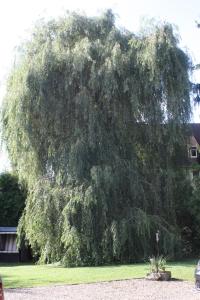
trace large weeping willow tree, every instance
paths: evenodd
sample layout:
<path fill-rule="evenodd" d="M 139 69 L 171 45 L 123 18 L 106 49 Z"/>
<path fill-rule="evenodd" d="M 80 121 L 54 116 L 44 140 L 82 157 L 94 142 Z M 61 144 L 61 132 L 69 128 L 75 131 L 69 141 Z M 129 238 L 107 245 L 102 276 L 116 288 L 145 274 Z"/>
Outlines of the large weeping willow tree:
<path fill-rule="evenodd" d="M 14 169 L 18 172 L 20 178 L 27 183 L 29 193 L 24 212 L 19 225 L 20 238 L 28 241 L 37 257 L 46 262 L 61 261 L 67 265 L 80 265 L 135 261 L 155 253 L 155 231 L 161 230 L 160 252 L 173 254 L 177 246 L 178 234 L 174 199 L 179 179 L 183 180 L 185 174 L 181 167 L 184 160 L 185 139 L 184 128 L 189 118 L 190 113 L 188 72 L 189 60 L 183 51 L 177 46 L 178 42 L 169 24 L 159 25 L 138 36 L 116 27 L 113 14 L 109 11 L 99 18 L 90 18 L 74 14 L 36 26 L 31 39 L 23 48 L 20 61 L 11 73 L 3 106 L 3 133 Z"/>

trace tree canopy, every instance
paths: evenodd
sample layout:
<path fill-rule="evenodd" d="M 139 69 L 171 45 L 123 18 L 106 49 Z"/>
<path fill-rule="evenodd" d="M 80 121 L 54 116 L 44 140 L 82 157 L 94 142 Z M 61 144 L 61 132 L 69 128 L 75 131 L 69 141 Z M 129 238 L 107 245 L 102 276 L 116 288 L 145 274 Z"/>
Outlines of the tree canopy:
<path fill-rule="evenodd" d="M 25 205 L 26 193 L 25 189 L 18 183 L 18 179 L 16 176 L 9 173 L 4 173 L 0 174 L 0 226 L 17 226 L 23 210 Z"/>
<path fill-rule="evenodd" d="M 176 248 L 179 232 L 177 228 L 174 198 L 179 178 L 186 180 L 185 173 L 181 167 L 185 157 L 185 126 L 190 116 L 190 111 L 188 70 L 190 62 L 187 56 L 178 46 L 178 39 L 173 33 L 172 25 L 164 23 L 138 35 L 116 27 L 114 16 L 110 10 L 100 17 L 89 18 L 75 13 L 36 26 L 29 42 L 25 43 L 20 60 L 11 73 L 8 82 L 3 108 L 3 133 L 13 166 L 17 170 L 19 177 L 27 182 L 29 192 L 25 210 L 20 225 L 36 255 L 40 256 L 41 261 L 51 262 L 60 260 L 67 265 L 78 265 L 136 261 L 155 252 L 155 241 L 154 234 L 159 229 L 161 233 L 160 246 L 163 252 L 173 254 Z"/>

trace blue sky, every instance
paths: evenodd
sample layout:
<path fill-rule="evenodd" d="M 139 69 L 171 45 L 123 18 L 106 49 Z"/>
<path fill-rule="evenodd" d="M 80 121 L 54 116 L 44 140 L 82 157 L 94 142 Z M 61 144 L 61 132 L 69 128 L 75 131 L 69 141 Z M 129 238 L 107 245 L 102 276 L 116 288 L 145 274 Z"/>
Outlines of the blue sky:
<path fill-rule="evenodd" d="M 10 69 L 13 64 L 15 55 L 15 49 L 22 41 L 28 37 L 31 28 L 37 19 L 42 18 L 47 18 L 59 15 L 68 10 L 78 10 L 85 13 L 90 16 L 98 15 L 107 8 L 111 8 L 116 15 L 118 24 L 134 32 L 139 30 L 141 20 L 143 17 L 154 18 L 167 21 L 177 26 L 181 39 L 181 47 L 188 51 L 195 64 L 200 62 L 200 30 L 195 27 L 195 20 L 200 20 L 200 0 L 194 0 L 186 1 L 176 0 L 140 0 L 136 1 L 132 0 L 72 0 L 28 0 L 7 0 L 0 2 L 0 35 L 1 39 L 0 56 L 0 104 L 5 93 L 6 79 Z M 7 154 L 4 149 L 0 149 L 0 171 L 7 169 L 9 166 Z M 194 122 L 200 122 L 200 111 L 196 110 L 193 117 Z M 193 77 L 193 81 L 200 81 L 200 72 L 196 72 Z"/>

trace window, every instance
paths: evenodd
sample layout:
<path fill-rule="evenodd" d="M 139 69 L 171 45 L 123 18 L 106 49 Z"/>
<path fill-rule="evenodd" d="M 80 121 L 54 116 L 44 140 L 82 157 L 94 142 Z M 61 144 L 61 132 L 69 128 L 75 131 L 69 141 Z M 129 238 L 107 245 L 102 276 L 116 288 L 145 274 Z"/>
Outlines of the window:
<path fill-rule="evenodd" d="M 18 253 L 16 242 L 16 234 L 0 234 L 0 253 Z"/>
<path fill-rule="evenodd" d="M 191 147 L 190 150 L 190 157 L 193 158 L 197 158 L 197 147 Z"/>

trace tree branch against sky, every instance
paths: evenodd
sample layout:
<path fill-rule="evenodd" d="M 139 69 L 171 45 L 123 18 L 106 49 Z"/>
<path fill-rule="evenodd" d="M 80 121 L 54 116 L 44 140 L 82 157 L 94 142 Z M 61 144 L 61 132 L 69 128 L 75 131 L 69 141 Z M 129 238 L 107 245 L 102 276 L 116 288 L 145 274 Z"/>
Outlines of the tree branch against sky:
<path fill-rule="evenodd" d="M 136 1 L 126 0 L 122 1 L 108 0 L 99 0 L 95 1 L 87 0 L 82 1 L 80 0 L 69 1 L 63 0 L 49 0 L 38 1 L 40 0 L 30 1 L 23 0 L 15 1 L 9 0 L 0 2 L 0 30 L 2 45 L 0 52 L 0 77 L 4 77 L 6 72 L 14 60 L 13 49 L 18 45 L 20 41 L 27 37 L 28 30 L 38 18 L 45 17 L 55 16 L 63 13 L 64 10 L 78 10 L 86 12 L 89 16 L 98 14 L 107 8 L 111 8 L 119 17 L 117 22 L 128 29 L 134 31 L 138 31 L 140 20 L 144 15 L 151 18 L 160 18 L 161 20 L 165 20 L 178 26 L 182 40 L 182 45 L 188 47 L 193 57 L 200 61 L 200 57 L 198 43 L 196 43 L 197 30 L 194 22 L 200 17 L 200 5 L 198 0 L 186 1 L 176 0 L 162 1 L 162 6 L 160 0 L 144 1 L 146 0 Z"/>
<path fill-rule="evenodd" d="M 96 15 L 106 8 L 112 8 L 114 12 L 118 15 L 117 20 L 118 25 L 126 27 L 128 29 L 136 32 L 139 28 L 140 20 L 142 16 L 157 18 L 164 20 L 177 25 L 182 39 L 181 44 L 183 48 L 187 47 L 190 54 L 195 64 L 200 62 L 200 48 L 197 39 L 199 32 L 195 25 L 195 20 L 198 20 L 200 15 L 200 4 L 198 0 L 187 1 L 177 0 L 167 0 L 161 1 L 157 0 L 147 1 L 143 0 L 139 1 L 126 0 L 122 1 L 116 0 L 99 0 L 95 1 L 87 0 L 83 1 L 79 0 L 70 1 L 62 0 L 41 0 L 29 1 L 23 0 L 15 1 L 9 0 L 0 2 L 0 34 L 1 38 L 0 61 L 0 104 L 5 93 L 5 82 L 10 69 L 14 65 L 16 54 L 15 49 L 22 41 L 28 37 L 29 30 L 38 18 L 54 16 L 61 14 L 65 10 L 77 10 L 84 11 L 89 15 Z M 199 111 L 195 110 L 194 121 L 199 121 Z M 193 81 L 200 81 L 198 72 L 197 71 Z M 1 151 L 1 159 L 7 160 L 6 155 Z M 0 172 L 2 169 L 2 165 L 0 162 Z M 3 165 L 9 165 L 4 162 Z"/>

